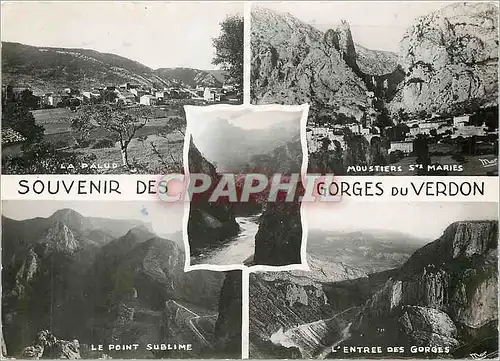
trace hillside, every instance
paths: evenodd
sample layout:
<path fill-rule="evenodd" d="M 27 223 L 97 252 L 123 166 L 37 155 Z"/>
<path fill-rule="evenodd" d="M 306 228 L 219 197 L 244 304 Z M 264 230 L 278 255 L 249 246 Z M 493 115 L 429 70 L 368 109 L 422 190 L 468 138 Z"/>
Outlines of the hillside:
<path fill-rule="evenodd" d="M 241 273 L 227 277 L 223 272 L 199 271 L 183 273 L 185 254 L 177 244 L 154 234 L 148 225 L 129 223 L 129 230 L 117 236 L 116 229 L 125 227 L 126 222 L 85 217 L 70 209 L 61 209 L 50 217 L 16 221 L 4 217 L 2 227 L 3 238 L 2 299 L 3 334 L 8 355 L 26 357 L 36 351 L 38 334 L 46 329 L 58 338 L 76 340 L 82 353 L 88 348 L 88 344 L 169 342 L 188 343 L 199 346 L 190 355 L 212 354 L 216 356 L 239 353 L 235 340 L 241 331 L 240 318 L 227 318 L 226 309 L 241 308 Z M 151 358 L 151 352 L 143 349 L 135 352 L 111 354 L 112 358 Z M 164 323 L 172 304 L 185 311 L 189 318 L 183 317 Z M 39 352 L 47 359 L 49 350 Z M 108 235 L 104 241 L 95 235 Z M 17 230 L 23 230 L 22 235 L 16 235 Z M 34 347 L 29 345 L 35 339 Z M 223 292 L 224 286 L 230 290 Z"/>
<path fill-rule="evenodd" d="M 128 82 L 149 87 L 154 86 L 160 87 L 181 84 L 192 86 L 217 86 L 221 84 L 222 72 L 213 70 L 207 71 L 186 68 L 166 69 L 154 70 L 142 64 L 120 56 L 87 49 L 74 49 L 39 47 L 7 42 L 2 42 L 2 84 L 7 85 L 30 86 L 34 92 L 40 93 L 57 91 L 67 87 L 75 87 L 81 89 L 89 89 L 93 87 L 122 84 Z"/>
<path fill-rule="evenodd" d="M 183 83 L 192 87 L 195 87 L 199 85 L 202 86 L 214 87 L 219 86 L 225 81 L 224 72 L 216 70 L 206 71 L 196 69 L 188 68 L 161 68 L 154 71 L 155 74 L 163 79 L 170 79 L 177 80 Z"/>
<path fill-rule="evenodd" d="M 454 223 L 447 227 L 440 238 L 416 251 L 411 257 L 378 292 L 368 300 L 360 313 L 353 321 L 349 331 L 352 336 L 348 343 L 386 345 L 410 345 L 425 346 L 432 343 L 449 349 L 454 358 L 464 358 L 475 352 L 498 353 L 498 255 L 498 221 L 463 221 Z M 407 349 L 405 356 L 411 356 Z M 335 358 L 339 355 L 331 355 Z"/>
<path fill-rule="evenodd" d="M 311 229 L 308 234 L 308 251 L 314 254 L 325 255 L 324 257 L 333 261 L 341 262 L 362 269 L 367 273 L 371 273 L 385 270 L 397 267 L 409 258 L 413 252 L 425 244 L 427 240 L 417 238 L 411 235 L 393 231 L 369 230 L 341 233 L 342 232 L 323 231 L 316 229 Z"/>
<path fill-rule="evenodd" d="M 417 112 L 423 110 L 430 112 L 454 112 L 467 111 L 472 106 L 489 106 L 498 104 L 498 4 L 481 2 L 451 4 L 427 16 L 417 19 L 414 25 L 408 29 L 400 43 L 399 61 L 406 74 L 404 81 L 401 85 L 397 95 L 390 105 L 392 111 L 402 108 L 409 112 Z"/>
<path fill-rule="evenodd" d="M 381 346 L 383 351 L 377 358 L 466 358 L 472 353 L 486 353 L 492 358 L 498 354 L 498 285 L 497 247 L 498 235 L 498 221 L 460 221 L 452 224 L 445 229 L 441 237 L 417 249 L 395 269 L 370 274 L 341 262 L 320 260 L 316 257 L 307 258 L 312 271 L 258 272 L 250 275 L 250 358 L 365 358 L 370 356 L 360 353 L 343 354 L 343 346 Z M 440 347 L 441 351 L 410 352 L 410 346 L 430 346 Z M 386 352 L 386 347 L 405 347 L 405 353 L 396 355 Z M 372 241 L 378 242 L 380 234 L 375 234 Z"/>
<path fill-rule="evenodd" d="M 374 107 L 376 112 L 385 113 L 387 108 L 393 115 L 401 109 L 415 115 L 422 111 L 452 113 L 467 112 L 474 108 L 497 105 L 498 92 L 498 7 L 491 3 L 453 3 L 416 20 L 401 39 L 399 54 L 368 49 L 355 43 L 348 23 L 344 20 L 334 29 L 321 31 L 291 15 L 256 6 L 252 12 L 251 42 L 252 52 L 251 86 L 252 101 L 257 104 L 277 103 L 288 104 L 311 102 L 310 121 L 319 117 L 334 118 L 342 113 L 359 121 L 364 112 L 370 113 L 370 107 Z M 373 91 L 376 99 L 381 101 L 370 106 L 366 91 Z"/>
<path fill-rule="evenodd" d="M 360 109 L 368 106 L 365 93 L 367 89 L 366 85 L 355 73 L 342 57 L 341 52 L 328 39 L 322 32 L 288 14 L 282 14 L 264 8 L 256 7 L 252 12 L 251 44 L 252 52 L 251 84 L 253 102 L 257 104 L 275 103 L 290 104 L 299 104 L 305 102 L 311 102 L 312 111 L 319 108 L 334 109 L 340 109 L 346 114 L 360 117 L 362 113 Z"/>

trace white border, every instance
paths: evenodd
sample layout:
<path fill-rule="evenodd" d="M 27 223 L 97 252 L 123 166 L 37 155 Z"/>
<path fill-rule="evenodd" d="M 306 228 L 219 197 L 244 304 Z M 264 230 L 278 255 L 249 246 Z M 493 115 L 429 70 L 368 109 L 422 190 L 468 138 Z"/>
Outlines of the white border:
<path fill-rule="evenodd" d="M 189 121 L 193 117 L 199 116 L 203 113 L 209 113 L 219 111 L 230 111 L 237 112 L 247 110 L 254 112 L 279 111 L 286 112 L 302 112 L 300 123 L 300 134 L 302 153 L 302 157 L 301 172 L 303 176 L 307 173 L 308 161 L 308 153 L 306 137 L 306 127 L 309 109 L 309 103 L 299 105 L 279 105 L 275 104 L 263 105 L 253 105 L 249 104 L 237 105 L 218 104 L 207 106 L 201 106 L 185 105 L 184 107 L 186 118 L 186 129 L 184 142 L 183 157 L 184 173 L 188 180 L 185 186 L 189 188 L 189 166 L 188 156 L 191 137 L 191 127 L 196 126 Z M 306 252 L 307 246 L 308 231 L 305 210 L 302 202 L 300 209 L 302 233 L 300 256 L 301 258 L 301 263 L 282 266 L 256 265 L 248 267 L 242 264 L 224 265 L 199 264 L 195 265 L 190 265 L 190 250 L 187 230 L 190 206 L 190 202 L 184 202 L 183 226 L 182 231 L 185 250 L 185 261 L 184 272 L 195 270 L 230 271 L 231 270 L 248 270 L 249 272 L 266 271 L 283 271 L 298 270 L 309 271 L 310 269 L 307 263 L 307 256 Z"/>
<path fill-rule="evenodd" d="M 245 0 L 244 5 L 244 52 L 243 75 L 243 104 L 250 104 L 251 102 L 251 50 L 251 13 L 252 3 Z"/>

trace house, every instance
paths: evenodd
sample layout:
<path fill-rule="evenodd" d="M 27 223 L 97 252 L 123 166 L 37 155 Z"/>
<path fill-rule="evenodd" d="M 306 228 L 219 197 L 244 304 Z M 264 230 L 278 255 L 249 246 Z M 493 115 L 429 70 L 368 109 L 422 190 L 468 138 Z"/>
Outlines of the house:
<path fill-rule="evenodd" d="M 456 138 L 460 136 L 465 138 L 469 137 L 478 136 L 483 136 L 487 135 L 487 131 L 486 130 L 485 125 L 481 126 L 467 125 L 463 125 L 458 127 L 452 136 L 452 138 Z"/>
<path fill-rule="evenodd" d="M 80 91 L 78 89 L 74 88 L 65 88 L 63 91 L 63 93 L 65 93 L 69 95 L 79 95 L 80 93 Z"/>
<path fill-rule="evenodd" d="M 93 91 L 84 91 L 82 94 L 82 102 L 85 103 L 94 103 L 98 101 L 101 97 L 101 96 L 100 92 L 96 90 L 91 90 Z"/>
<path fill-rule="evenodd" d="M 422 123 L 418 124 L 421 129 L 438 129 L 441 125 L 445 125 L 448 123 L 444 120 L 436 120 L 434 121 L 429 121 Z"/>
<path fill-rule="evenodd" d="M 210 88 L 206 87 L 203 94 L 203 99 L 208 102 L 213 102 L 220 101 L 221 99 L 221 92 L 214 88 Z"/>
<path fill-rule="evenodd" d="M 153 96 L 149 94 L 146 94 L 140 97 L 140 104 L 145 105 L 149 105 L 149 106 L 158 104 L 157 103 L 157 99 Z"/>
<path fill-rule="evenodd" d="M 145 90 L 137 88 L 133 88 L 129 90 L 130 92 L 130 93 L 134 94 L 138 101 L 144 95 L 149 94 L 149 92 Z"/>
<path fill-rule="evenodd" d="M 9 156 L 15 156 L 19 155 L 22 151 L 22 147 L 26 139 L 21 134 L 9 127 L 2 127 L 1 132 L 2 160 Z"/>
<path fill-rule="evenodd" d="M 118 87 L 123 90 L 128 90 L 135 89 L 139 87 L 140 86 L 136 84 L 132 84 L 127 82 L 127 83 L 122 84 Z"/>
<path fill-rule="evenodd" d="M 391 153 L 396 151 L 400 151 L 404 153 L 405 154 L 409 154 L 413 152 L 413 142 L 411 141 L 391 141 L 390 146 L 389 153 Z"/>
<path fill-rule="evenodd" d="M 335 134 L 335 130 L 325 127 L 315 127 L 309 129 L 306 134 L 307 143 L 309 152 L 315 152 L 319 150 L 323 147 L 323 141 L 327 138 L 330 142 L 328 146 L 328 150 L 336 150 L 336 144 L 340 144 L 341 149 L 346 149 L 346 144 L 343 134 Z"/>
<path fill-rule="evenodd" d="M 211 88 L 206 87 L 204 91 L 203 97 L 205 101 L 212 102 L 216 101 L 215 100 L 215 92 L 213 92 Z"/>
<path fill-rule="evenodd" d="M 48 105 L 50 105 L 54 107 L 60 106 L 62 104 L 64 97 L 60 94 L 56 94 L 52 93 L 47 97 Z"/>
<path fill-rule="evenodd" d="M 369 135 L 370 133 L 370 129 L 368 128 L 362 127 L 360 130 L 360 134 L 363 135 Z"/>
<path fill-rule="evenodd" d="M 168 90 L 160 90 L 155 92 L 155 96 L 158 100 L 162 101 L 169 98 L 170 96 L 170 94 Z"/>
<path fill-rule="evenodd" d="M 83 97 L 90 99 L 95 98 L 99 98 L 101 96 L 100 92 L 95 90 L 90 90 L 92 91 L 86 91 L 82 93 Z"/>
<path fill-rule="evenodd" d="M 461 116 L 457 116 L 453 118 L 453 125 L 456 127 L 463 125 L 466 123 L 468 123 L 470 118 L 470 115 L 463 115 Z"/>
<path fill-rule="evenodd" d="M 128 91 L 118 91 L 116 92 L 117 98 L 114 100 L 118 103 L 128 105 L 136 103 L 136 99 L 135 95 Z"/>

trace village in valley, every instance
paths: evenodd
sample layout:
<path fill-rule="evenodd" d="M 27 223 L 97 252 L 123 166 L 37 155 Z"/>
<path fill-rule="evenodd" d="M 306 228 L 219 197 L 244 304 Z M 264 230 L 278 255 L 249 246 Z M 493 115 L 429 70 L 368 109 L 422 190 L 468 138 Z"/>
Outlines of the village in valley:
<path fill-rule="evenodd" d="M 132 147 L 140 142 L 143 148 L 149 144 L 150 151 L 148 156 L 141 157 L 145 163 L 150 156 L 161 158 L 161 149 L 153 142 L 159 138 L 169 138 L 171 148 L 179 148 L 183 138 L 182 131 L 172 135 L 172 129 L 165 131 L 168 120 L 182 115 L 181 107 L 186 104 L 197 105 L 206 105 L 219 103 L 240 104 L 242 95 L 236 86 L 223 84 L 218 87 L 199 86 L 191 87 L 181 84 L 174 87 L 151 87 L 137 84 L 126 83 L 118 85 L 110 85 L 82 90 L 70 87 L 44 93 L 32 91 L 30 86 L 6 85 L 2 86 L 2 106 L 13 104 L 21 105 L 30 111 L 34 118 L 36 124 L 44 127 L 45 140 L 52 141 L 58 151 L 81 148 L 82 142 L 75 142 L 76 132 L 72 125 L 72 120 L 79 116 L 79 111 L 82 107 L 94 105 L 108 105 L 114 108 L 133 110 L 134 108 L 149 107 L 154 117 L 138 131 L 137 136 L 132 142 Z M 112 149 L 115 140 L 109 131 L 103 130 L 94 143 L 79 150 L 97 155 L 97 159 L 86 164 L 94 164 L 93 168 L 109 169 L 124 166 L 118 157 L 110 156 L 109 151 L 99 157 L 99 149 Z M 8 126 L 2 126 L 2 160 L 20 156 L 28 139 Z M 70 168 L 78 168 L 75 164 L 65 162 L 60 165 L 60 171 L 66 171 Z M 171 159 L 175 158 L 177 168 L 181 162 L 181 151 L 177 149 L 175 156 L 168 154 Z"/>
<path fill-rule="evenodd" d="M 150 28 L 131 33 L 125 42 L 119 32 L 99 42 L 90 34 L 82 32 L 76 40 L 72 37 L 65 38 L 58 47 L 34 45 L 36 39 L 37 44 L 51 42 L 45 38 L 37 40 L 38 32 L 32 29 L 25 34 L 13 31 L 2 39 L 2 174 L 127 174 L 131 173 L 160 174 L 183 171 L 183 149 L 186 123 L 184 105 L 241 104 L 243 99 L 243 22 L 240 5 L 221 4 L 189 36 L 203 45 L 203 51 L 197 51 L 197 58 L 191 53 L 189 42 L 176 36 L 164 40 L 162 46 L 153 41 L 139 41 L 141 33 L 153 28 L 165 28 L 157 22 L 152 22 Z M 200 11 L 198 6 L 160 4 L 155 7 L 141 8 L 141 15 L 152 17 L 171 16 L 180 20 L 174 28 L 190 27 L 181 18 Z M 84 25 L 91 21 L 85 4 L 74 5 L 84 11 L 72 13 L 75 20 Z M 132 9 L 121 9 L 113 24 L 105 24 L 106 28 L 126 27 L 120 19 L 128 19 Z M 58 33 L 61 24 L 55 23 L 49 26 L 48 32 Z M 51 15 L 52 5 L 40 5 L 40 9 Z M 83 48 L 73 46 L 83 44 L 85 39 L 91 42 Z M 100 4 L 104 8 L 116 9 L 111 4 Z M 154 9 L 174 10 L 160 13 Z M 47 24 L 38 24 L 46 29 Z"/>
<path fill-rule="evenodd" d="M 400 165 L 398 172 L 409 172 L 410 168 L 417 169 L 422 166 L 417 163 L 419 144 L 424 146 L 425 153 L 436 158 L 435 162 L 446 166 L 429 166 L 429 168 L 460 173 L 468 159 L 478 159 L 478 165 L 487 168 L 497 164 L 495 159 L 490 160 L 485 157 L 498 154 L 498 107 L 494 106 L 473 110 L 467 113 L 461 112 L 454 115 L 422 112 L 413 117 L 401 111 L 394 117 L 386 116 L 391 124 L 383 127 L 378 126 L 380 113 L 372 106 L 376 98 L 373 92 L 367 90 L 366 94 L 370 108 L 358 119 L 341 113 L 328 119 L 322 119 L 309 123 L 306 130 L 308 150 L 311 154 L 322 150 L 330 152 L 338 150 L 346 151 L 349 145 L 347 140 L 353 137 L 364 138 L 368 144 L 373 145 L 372 141 L 379 141 L 381 145 L 386 151 L 387 162 L 379 167 L 386 165 Z M 396 167 L 391 167 L 389 171 L 393 172 Z"/>
<path fill-rule="evenodd" d="M 186 86 L 155 88 L 136 84 L 127 83 L 118 85 L 110 85 L 82 90 L 70 87 L 46 93 L 34 93 L 29 86 L 7 85 L 2 85 L 2 104 L 16 101 L 20 101 L 28 106 L 30 110 L 60 108 L 69 108 L 75 112 L 78 106 L 89 104 L 111 103 L 129 106 L 138 104 L 152 106 L 168 105 L 170 100 L 189 99 L 201 102 L 205 104 L 220 102 L 236 103 L 241 102 L 241 94 L 237 93 L 235 85 L 223 85 L 219 87 L 212 87 L 198 86 L 194 88 Z"/>

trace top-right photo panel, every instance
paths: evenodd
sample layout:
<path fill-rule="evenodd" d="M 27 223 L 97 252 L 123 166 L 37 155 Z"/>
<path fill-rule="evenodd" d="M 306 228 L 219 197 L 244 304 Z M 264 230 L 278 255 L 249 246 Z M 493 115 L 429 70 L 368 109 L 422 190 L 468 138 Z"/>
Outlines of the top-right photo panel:
<path fill-rule="evenodd" d="M 251 100 L 253 104 L 311 104 L 306 132 L 309 157 L 308 172 L 342 175 L 369 175 L 498 176 L 498 4 L 491 2 L 306 2 L 254 2 L 252 6 L 251 27 Z"/>

